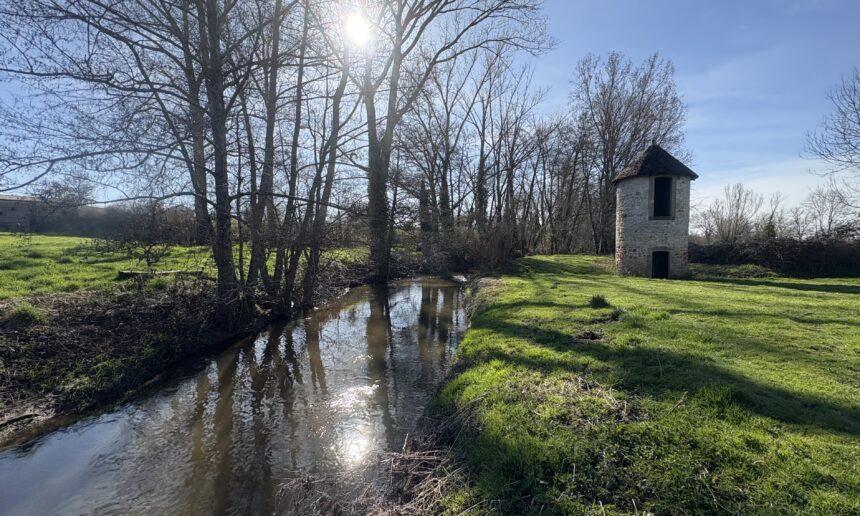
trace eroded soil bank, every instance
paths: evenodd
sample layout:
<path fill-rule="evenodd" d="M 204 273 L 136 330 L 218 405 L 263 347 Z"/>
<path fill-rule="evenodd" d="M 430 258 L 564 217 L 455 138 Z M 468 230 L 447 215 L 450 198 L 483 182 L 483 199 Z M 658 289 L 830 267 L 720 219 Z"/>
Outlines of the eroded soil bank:
<path fill-rule="evenodd" d="M 0 448 L 25 441 L 104 404 L 123 400 L 140 392 L 153 389 L 172 376 L 178 366 L 203 354 L 216 352 L 263 329 L 273 319 L 262 309 L 255 320 L 229 333 L 216 330 L 218 325 L 212 319 L 214 300 L 211 283 L 205 280 L 178 278 L 171 285 L 159 290 L 122 287 L 109 291 L 88 291 L 37 296 L 22 300 L 0 300 Z M 316 290 L 320 304 L 330 303 L 349 287 L 365 283 L 370 270 L 362 263 L 331 265 Z"/>

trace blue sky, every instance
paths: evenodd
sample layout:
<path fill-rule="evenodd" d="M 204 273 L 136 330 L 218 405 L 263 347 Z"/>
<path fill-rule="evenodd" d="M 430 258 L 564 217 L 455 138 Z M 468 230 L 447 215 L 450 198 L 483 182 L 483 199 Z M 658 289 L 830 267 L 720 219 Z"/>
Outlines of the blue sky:
<path fill-rule="evenodd" d="M 535 84 L 551 87 L 544 109 L 558 109 L 565 105 L 575 64 L 583 55 L 621 51 L 637 61 L 654 52 L 675 62 L 677 86 L 688 106 L 687 145 L 694 157 L 691 166 L 701 177 L 694 184 L 694 198 L 703 201 L 718 193 L 725 184 L 739 181 L 764 193 L 780 190 L 788 197 L 787 204 L 796 205 L 821 178 L 809 172 L 822 169 L 820 163 L 802 157 L 807 130 L 815 128 L 830 108 L 826 93 L 855 66 L 860 66 L 860 0 L 749 0 L 745 1 L 621 0 L 545 0 L 550 33 L 558 42 L 558 47 L 535 60 Z"/>
<path fill-rule="evenodd" d="M 535 67 L 534 85 L 550 87 L 543 109 L 548 112 L 564 109 L 571 89 L 570 79 L 577 61 L 589 53 L 603 55 L 615 49 L 638 61 L 655 52 L 675 63 L 677 85 L 688 107 L 687 146 L 694 156 L 690 165 L 700 176 L 693 189 L 693 199 L 703 203 L 720 192 L 724 185 L 740 181 L 762 193 L 783 191 L 789 205 L 797 205 L 822 178 L 810 172 L 824 170 L 821 163 L 802 157 L 807 130 L 814 129 L 831 109 L 827 94 L 855 65 L 860 67 L 860 0 L 544 0 L 550 34 L 559 42 L 556 48 L 532 61 Z M 9 84 L 0 84 L 0 94 L 11 89 Z"/>

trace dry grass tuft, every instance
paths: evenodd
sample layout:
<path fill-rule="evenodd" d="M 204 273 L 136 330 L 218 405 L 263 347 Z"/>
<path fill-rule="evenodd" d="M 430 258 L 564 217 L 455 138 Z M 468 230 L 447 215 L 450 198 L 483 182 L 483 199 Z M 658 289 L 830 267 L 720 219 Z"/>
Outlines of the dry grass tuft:
<path fill-rule="evenodd" d="M 448 448 L 437 446 L 432 439 L 408 439 L 403 452 L 381 454 L 371 466 L 352 471 L 345 471 L 334 477 L 301 476 L 285 482 L 278 495 L 278 513 L 290 515 L 368 514 L 377 515 L 419 515 L 439 513 L 443 509 L 442 500 L 445 494 L 465 485 L 465 477 L 461 466 L 457 465 Z"/>
<path fill-rule="evenodd" d="M 576 341 L 594 341 L 603 339 L 604 335 L 603 331 L 599 330 L 582 330 L 574 335 L 573 339 Z"/>

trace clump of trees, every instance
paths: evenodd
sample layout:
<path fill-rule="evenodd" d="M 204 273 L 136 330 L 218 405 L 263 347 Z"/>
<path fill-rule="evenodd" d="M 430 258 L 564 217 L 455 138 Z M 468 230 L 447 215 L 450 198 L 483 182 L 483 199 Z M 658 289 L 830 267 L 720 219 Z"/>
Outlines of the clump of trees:
<path fill-rule="evenodd" d="M 824 274 L 857 275 L 856 263 L 860 258 L 860 212 L 852 206 L 841 185 L 835 181 L 829 180 L 815 188 L 800 205 L 789 209 L 783 206 L 784 197 L 777 193 L 768 199 L 740 183 L 725 187 L 723 195 L 698 211 L 693 218 L 694 230 L 690 254 L 691 260 L 708 263 L 732 264 L 751 263 L 765 266 L 784 273 L 803 275 L 820 275 Z"/>
<path fill-rule="evenodd" d="M 783 206 L 783 197 L 777 194 L 765 201 L 763 196 L 739 184 L 726 187 L 722 196 L 696 213 L 693 222 L 697 231 L 691 249 L 691 259 L 714 263 L 754 263 L 792 274 L 811 275 L 833 274 L 858 275 L 857 263 L 860 259 L 860 153 L 860 72 L 856 69 L 828 94 L 834 110 L 825 117 L 820 127 L 807 136 L 807 150 L 809 155 L 824 162 L 827 168 L 821 172 L 825 180 L 814 189 L 800 205 L 788 209 Z"/>
<path fill-rule="evenodd" d="M 604 57 L 589 56 L 580 61 L 573 74 L 573 87 L 567 112 L 541 117 L 535 111 L 544 93 L 532 87 L 530 70 L 513 68 L 499 54 L 480 62 L 464 61 L 455 67 L 441 68 L 414 110 L 405 118 L 401 139 L 404 188 L 417 199 L 422 248 L 428 261 L 449 262 L 452 254 L 468 254 L 461 259 L 490 266 L 520 254 L 586 251 L 604 253 L 614 250 L 615 194 L 611 180 L 653 141 L 684 156 L 682 127 L 686 110 L 675 89 L 672 64 L 655 55 L 638 64 L 616 52 Z"/>
<path fill-rule="evenodd" d="M 38 233 L 93 237 L 118 241 L 157 241 L 165 245 L 193 245 L 197 239 L 195 214 L 192 209 L 175 200 L 171 202 L 148 199 L 111 203 L 106 206 L 100 206 L 95 197 L 95 185 L 79 177 L 53 179 L 42 183 L 35 191 L 37 201 L 32 212 L 31 229 Z"/>
<path fill-rule="evenodd" d="M 784 207 L 784 197 L 777 192 L 765 202 L 765 197 L 739 183 L 725 187 L 723 195 L 699 210 L 693 215 L 694 238 L 703 243 L 724 243 L 733 244 L 755 240 L 779 239 L 851 241 L 860 237 L 860 212 L 852 206 L 843 189 L 835 181 L 826 181 L 812 190 L 800 205 L 790 208 Z"/>
<path fill-rule="evenodd" d="M 126 200 L 187 199 L 195 212 L 195 242 L 210 244 L 217 270 L 218 319 L 225 328 L 238 325 L 262 302 L 286 314 L 297 298 L 300 264 L 304 261 L 303 291 L 313 293 L 326 222 L 347 212 L 362 217 L 377 281 L 388 277 L 397 205 L 403 202 L 394 164 L 400 159 L 396 147 L 401 124 L 440 68 L 465 59 L 519 49 L 538 52 L 545 44 L 537 0 L 421 0 L 372 3 L 323 0 L 132 0 L 127 2 L 12 0 L 0 2 L 4 23 L 0 70 L 27 93 L 3 108 L 0 141 L 0 191 L 30 187 L 59 174 L 85 174 L 109 196 Z M 251 251 L 248 263 L 237 263 L 233 246 L 246 240 Z M 348 32 L 364 25 L 370 41 Z M 300 302 L 313 302 L 307 293 Z"/>
<path fill-rule="evenodd" d="M 296 305 L 312 305 L 324 247 L 347 241 L 369 247 L 374 281 L 387 281 L 398 253 L 420 251 L 425 269 L 439 272 L 477 264 L 492 266 L 518 255 L 537 252 L 611 251 L 614 245 L 612 177 L 652 141 L 683 155 L 684 106 L 675 89 L 672 64 L 655 55 L 638 64 L 619 54 L 586 57 L 575 67 L 568 112 L 541 117 L 536 109 L 544 93 L 532 86 L 530 68 L 517 66 L 519 54 L 540 52 L 548 47 L 539 0 L 419 0 L 363 2 L 324 0 L 131 0 L 122 2 L 33 0 L 0 0 L 0 14 L 3 18 L 0 71 L 22 94 L 0 108 L 0 192 L 39 188 L 61 177 L 86 177 L 100 199 L 187 205 L 193 214 L 192 241 L 210 246 L 217 269 L 217 318 L 224 327 L 237 326 L 262 303 L 286 315 Z M 249 257 L 233 251 L 237 245 L 247 246 Z"/>
<path fill-rule="evenodd" d="M 855 70 L 828 94 L 834 110 L 825 117 L 820 127 L 810 133 L 807 138 L 807 150 L 810 156 L 822 160 L 828 167 L 821 172 L 825 180 L 809 193 L 801 205 L 788 209 L 783 206 L 784 198 L 778 194 L 772 196 L 765 207 L 764 197 L 740 184 L 726 186 L 722 196 L 695 214 L 694 225 L 704 243 L 734 244 L 751 240 L 776 239 L 835 241 L 856 241 L 860 236 L 860 131 L 860 71 Z"/>

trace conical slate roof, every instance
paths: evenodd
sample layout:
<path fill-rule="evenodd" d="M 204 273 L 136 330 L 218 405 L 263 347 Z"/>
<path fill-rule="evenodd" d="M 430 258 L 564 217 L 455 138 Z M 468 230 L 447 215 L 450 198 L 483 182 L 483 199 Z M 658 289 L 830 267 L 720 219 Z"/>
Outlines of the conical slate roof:
<path fill-rule="evenodd" d="M 657 144 L 652 144 L 644 151 L 626 168 L 615 177 L 612 181 L 613 184 L 625 179 L 640 176 L 671 175 L 678 176 L 688 176 L 693 180 L 699 177 L 697 174 Z"/>

